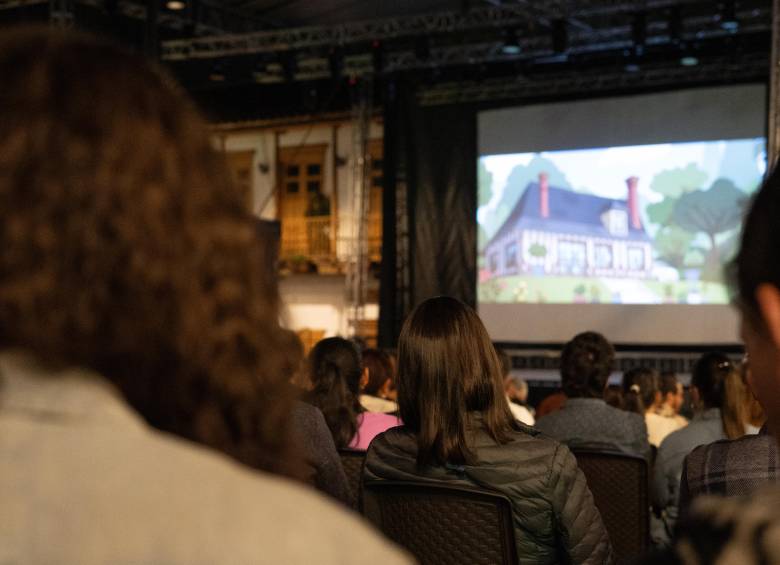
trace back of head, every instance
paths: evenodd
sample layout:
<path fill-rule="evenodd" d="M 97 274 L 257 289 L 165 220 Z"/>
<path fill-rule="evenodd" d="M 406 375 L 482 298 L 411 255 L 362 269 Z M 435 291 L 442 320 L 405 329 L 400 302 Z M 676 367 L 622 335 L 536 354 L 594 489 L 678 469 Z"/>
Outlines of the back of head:
<path fill-rule="evenodd" d="M 560 368 L 563 390 L 567 396 L 572 398 L 581 397 L 602 398 L 608 378 L 612 371 L 614 360 L 614 349 L 604 336 L 598 333 L 590 331 L 579 334 L 566 344 L 562 350 Z"/>
<path fill-rule="evenodd" d="M 623 398 L 623 408 L 628 411 L 634 412 L 642 415 L 648 410 L 652 408 L 655 403 L 659 389 L 659 379 L 658 374 L 655 370 L 647 368 L 637 367 L 629 370 L 624 373 L 622 382 Z"/>
<path fill-rule="evenodd" d="M 369 377 L 368 382 L 363 390 L 363 393 L 374 396 L 379 396 L 382 389 L 386 386 L 388 382 L 393 380 L 393 369 L 390 357 L 386 352 L 376 349 L 371 348 L 363 351 L 362 358 L 363 367 L 368 369 L 369 373 Z"/>
<path fill-rule="evenodd" d="M 695 364 L 692 373 L 691 385 L 696 388 L 705 409 L 716 408 L 720 409 L 725 433 L 731 439 L 744 436 L 744 386 L 736 366 L 732 362 L 725 354 L 714 352 L 703 354 Z"/>
<path fill-rule="evenodd" d="M 137 56 L 88 36 L 37 28 L 3 31 L 0 41 L 0 215 L 0 347 L 23 347 L 47 362 L 92 368 L 114 381 L 129 400 L 154 426 L 240 452 L 237 437 L 271 455 L 282 449 L 288 404 L 279 395 L 283 380 L 276 293 L 262 273 L 265 258 L 254 242 L 255 232 L 243 192 L 233 185 L 222 158 L 214 153 L 205 126 L 191 104 L 164 75 Z"/>
<path fill-rule="evenodd" d="M 359 400 L 360 382 L 362 371 L 360 356 L 355 343 L 339 337 L 332 337 L 319 341 L 309 354 L 309 375 L 312 387 L 309 397 L 312 403 L 322 411 L 337 447 L 342 448 L 348 445 L 357 432 L 357 416 L 361 411 Z"/>
<path fill-rule="evenodd" d="M 499 443 L 507 441 L 507 434 L 515 425 L 504 396 L 498 358 L 486 330 L 474 310 L 452 297 L 438 297 L 424 301 L 415 308 L 404 323 L 399 340 L 398 398 L 401 417 L 405 425 L 418 435 L 418 465 L 471 462 L 476 457 L 467 442 L 467 429 L 478 417 L 489 435 Z"/>
<path fill-rule="evenodd" d="M 776 252 L 780 247 L 780 224 L 777 220 L 780 215 L 780 167 L 776 166 L 767 177 L 752 203 L 745 219 L 738 254 L 729 266 L 728 273 L 732 289 L 736 291 L 735 301 L 743 316 L 747 318 L 756 329 L 765 329 L 756 298 L 756 291 L 761 283 L 770 283 L 780 290 L 780 261 Z"/>
<path fill-rule="evenodd" d="M 661 373 L 659 379 L 659 388 L 661 393 L 665 398 L 667 394 L 677 394 L 678 390 L 679 380 L 674 372 L 666 371 Z"/>

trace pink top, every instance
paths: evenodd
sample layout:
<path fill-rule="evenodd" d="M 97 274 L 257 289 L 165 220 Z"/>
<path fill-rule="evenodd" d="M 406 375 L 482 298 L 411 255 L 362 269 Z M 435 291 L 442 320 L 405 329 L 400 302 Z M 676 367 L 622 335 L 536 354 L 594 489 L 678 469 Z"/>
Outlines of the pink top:
<path fill-rule="evenodd" d="M 390 414 L 363 412 L 357 416 L 358 427 L 358 431 L 356 435 L 349 444 L 350 448 L 358 450 L 366 450 L 375 436 L 390 428 L 398 426 L 402 424 L 399 418 Z"/>

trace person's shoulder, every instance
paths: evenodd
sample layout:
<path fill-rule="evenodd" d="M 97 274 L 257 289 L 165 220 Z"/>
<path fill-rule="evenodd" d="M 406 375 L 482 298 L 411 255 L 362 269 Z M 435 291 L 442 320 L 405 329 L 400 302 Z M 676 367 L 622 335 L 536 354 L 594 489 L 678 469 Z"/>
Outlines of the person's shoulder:
<path fill-rule="evenodd" d="M 396 426 L 400 425 L 401 422 L 398 416 L 391 414 L 385 413 L 367 412 L 363 412 L 361 415 L 364 421 L 368 421 Z"/>
<path fill-rule="evenodd" d="M 183 506 L 192 506 L 188 512 L 207 512 L 209 520 L 229 531 L 225 536 L 233 546 L 246 544 L 262 552 L 262 559 L 280 562 L 301 563 L 315 559 L 321 563 L 357 563 L 359 554 L 396 563 L 407 562 L 399 552 L 358 519 L 314 491 L 283 478 L 256 471 L 208 449 L 186 444 L 174 438 L 167 438 L 162 434 L 156 440 L 160 448 L 157 463 L 165 465 L 165 452 L 179 470 L 178 482 L 168 481 L 168 493 L 173 500 L 180 500 L 188 492 L 192 498 Z M 344 531 L 351 531 L 349 547 L 343 547 L 339 540 Z"/>
<path fill-rule="evenodd" d="M 634 426 L 646 426 L 644 415 L 611 406 L 605 403 L 604 408 L 603 406 L 604 413 L 609 415 L 609 417 L 624 421 Z"/>
<path fill-rule="evenodd" d="M 692 434 L 695 435 L 695 429 L 691 428 L 690 425 L 676 430 L 668 434 L 659 445 L 659 453 L 666 451 L 674 450 L 689 444 L 689 438 Z"/>
<path fill-rule="evenodd" d="M 767 552 L 767 548 L 774 548 L 780 532 L 780 489 L 775 486 L 762 489 L 748 499 L 704 496 L 695 499 L 690 515 L 678 525 L 676 537 L 672 546 L 665 562 L 705 563 L 726 562 L 753 563 L 776 562 Z M 660 560 L 648 560 L 644 563 L 660 563 Z"/>

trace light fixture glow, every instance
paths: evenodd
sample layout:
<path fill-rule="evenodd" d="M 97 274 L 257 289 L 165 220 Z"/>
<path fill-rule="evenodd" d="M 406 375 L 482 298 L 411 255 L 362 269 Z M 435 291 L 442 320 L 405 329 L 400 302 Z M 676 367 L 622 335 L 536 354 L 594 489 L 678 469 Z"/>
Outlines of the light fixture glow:
<path fill-rule="evenodd" d="M 166 9 L 174 11 L 178 11 L 182 10 L 186 8 L 186 2 L 179 0 L 168 0 L 166 3 Z"/>
<path fill-rule="evenodd" d="M 699 60 L 696 56 L 689 55 L 681 57 L 680 62 L 682 66 L 690 67 L 695 66 L 699 64 Z"/>

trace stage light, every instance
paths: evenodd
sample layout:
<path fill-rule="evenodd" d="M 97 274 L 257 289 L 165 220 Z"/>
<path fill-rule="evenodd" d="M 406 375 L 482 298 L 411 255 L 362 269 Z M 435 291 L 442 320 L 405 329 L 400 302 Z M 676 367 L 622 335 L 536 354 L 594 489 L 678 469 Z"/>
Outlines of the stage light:
<path fill-rule="evenodd" d="M 186 2 L 179 0 L 168 0 L 166 3 L 166 9 L 174 11 L 180 11 L 186 9 Z"/>
<path fill-rule="evenodd" d="M 521 53 L 522 49 L 519 42 L 516 31 L 513 29 L 508 29 L 505 33 L 505 39 L 503 44 L 501 48 L 501 52 L 506 55 L 517 55 Z"/>
<path fill-rule="evenodd" d="M 680 65 L 690 67 L 695 66 L 699 64 L 699 60 L 696 56 L 690 55 L 686 55 L 680 58 Z"/>
<path fill-rule="evenodd" d="M 737 31 L 739 27 L 739 23 L 736 16 L 736 5 L 734 0 L 726 0 L 723 4 L 722 12 L 720 18 L 720 22 L 721 28 L 732 33 Z"/>

